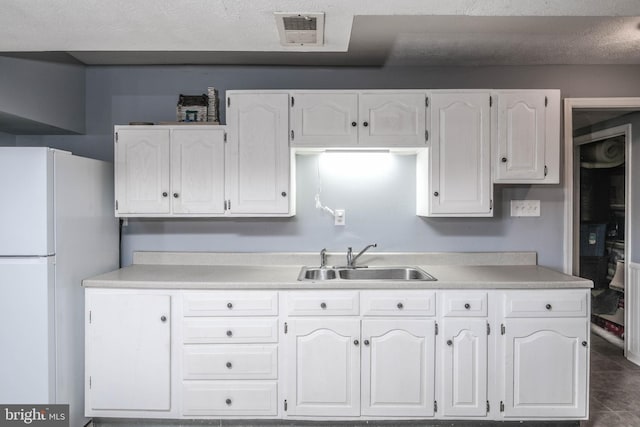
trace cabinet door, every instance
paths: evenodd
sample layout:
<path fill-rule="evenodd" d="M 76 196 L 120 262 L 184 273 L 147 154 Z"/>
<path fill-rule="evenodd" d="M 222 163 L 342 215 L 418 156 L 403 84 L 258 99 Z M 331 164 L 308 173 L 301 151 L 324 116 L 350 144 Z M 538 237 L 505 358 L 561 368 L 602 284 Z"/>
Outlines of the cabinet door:
<path fill-rule="evenodd" d="M 497 97 L 497 139 L 497 151 L 494 158 L 496 166 L 496 182 L 508 182 L 512 180 L 530 180 L 534 183 L 545 178 L 545 158 L 546 128 L 545 94 L 541 92 L 525 91 L 527 92 L 509 92 L 499 93 Z"/>
<path fill-rule="evenodd" d="M 224 131 L 215 129 L 173 129 L 171 136 L 171 198 L 173 202 L 173 214 L 224 214 Z"/>
<path fill-rule="evenodd" d="M 167 411 L 171 410 L 170 391 L 170 348 L 171 298 L 167 295 L 122 293 L 123 292 L 95 293 L 87 293 L 86 364 L 86 374 L 89 387 L 87 394 L 87 412 L 120 410 L 135 411 Z"/>
<path fill-rule="evenodd" d="M 358 122 L 358 93 L 322 92 L 296 92 L 292 94 L 294 101 L 291 108 L 292 118 L 292 146 L 327 146 L 331 147 L 354 146 L 358 144 L 358 129 L 363 124 Z"/>
<path fill-rule="evenodd" d="M 116 214 L 170 214 L 170 201 L 169 194 L 170 190 L 169 157 L 170 147 L 169 136 L 169 130 L 165 129 L 133 128 L 121 128 L 116 130 L 115 157 L 115 186 L 117 206 Z"/>
<path fill-rule="evenodd" d="M 290 193 L 289 183 L 290 163 L 290 154 L 288 144 L 288 94 L 258 94 L 246 93 L 230 95 L 227 112 L 229 140 L 226 149 L 226 179 L 229 212 L 233 214 L 288 214 Z"/>
<path fill-rule="evenodd" d="M 362 93 L 359 100 L 359 144 L 367 146 L 426 146 L 425 124 L 426 120 L 426 93 Z"/>
<path fill-rule="evenodd" d="M 362 415 L 382 416 L 421 417 L 434 415 L 435 331 L 435 322 L 431 320 L 366 320 L 362 324 L 363 349 L 362 354 Z"/>
<path fill-rule="evenodd" d="M 487 388 L 487 361 L 488 353 L 487 324 L 486 319 L 468 319 L 446 318 L 443 322 L 443 344 L 442 348 L 443 372 L 442 396 L 444 415 L 456 417 L 477 417 L 486 416 Z"/>
<path fill-rule="evenodd" d="M 431 123 L 433 131 L 431 161 L 430 184 L 431 214 L 446 216 L 491 216 L 491 208 L 490 135 L 490 93 L 474 93 L 452 92 L 450 93 L 434 93 L 432 97 L 431 114 Z"/>
<path fill-rule="evenodd" d="M 290 359 L 286 361 L 286 377 L 287 387 L 285 392 L 289 415 L 334 416 L 360 416 L 360 323 L 358 319 L 323 319 L 290 319 L 288 333 L 285 339 L 286 346 L 285 353 Z"/>
<path fill-rule="evenodd" d="M 504 411 L 505 417 L 538 417 L 553 418 L 586 416 L 587 398 L 587 384 L 588 349 L 587 345 L 588 323 L 587 318 L 575 319 L 510 319 L 506 320 L 505 349 L 505 391 Z"/>

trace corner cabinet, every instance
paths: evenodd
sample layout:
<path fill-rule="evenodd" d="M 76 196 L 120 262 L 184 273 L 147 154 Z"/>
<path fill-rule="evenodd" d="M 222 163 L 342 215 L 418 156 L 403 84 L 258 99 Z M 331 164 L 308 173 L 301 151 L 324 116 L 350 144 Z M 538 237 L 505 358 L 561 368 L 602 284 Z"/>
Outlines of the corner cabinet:
<path fill-rule="evenodd" d="M 156 417 L 163 418 L 176 415 L 172 389 L 171 343 L 172 339 L 172 295 L 153 291 L 107 290 L 91 289 L 86 291 L 86 323 L 85 416 L 112 416 L 116 414 L 129 417 Z"/>
<path fill-rule="evenodd" d="M 320 91 L 296 91 L 291 93 L 291 146 L 300 149 L 305 147 L 320 148 L 414 147 L 425 147 L 427 138 L 426 128 L 426 91 Z"/>
<path fill-rule="evenodd" d="M 558 90 L 514 90 L 512 91 L 498 91 L 493 93 L 497 101 L 497 109 L 494 126 L 496 130 L 492 133 L 493 143 L 494 183 L 559 184 L 560 110 L 560 94 Z"/>
<path fill-rule="evenodd" d="M 490 150 L 492 96 L 489 92 L 433 91 L 430 98 L 430 118 L 431 128 L 430 149 L 417 153 L 417 214 L 423 216 L 493 216 Z"/>

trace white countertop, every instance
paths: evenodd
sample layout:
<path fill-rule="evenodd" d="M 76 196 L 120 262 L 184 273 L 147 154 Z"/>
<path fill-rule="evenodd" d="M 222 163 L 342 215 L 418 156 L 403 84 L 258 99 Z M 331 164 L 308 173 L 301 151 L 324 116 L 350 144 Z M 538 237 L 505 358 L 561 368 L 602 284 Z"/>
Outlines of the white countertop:
<path fill-rule="evenodd" d="M 404 288 L 409 289 L 465 288 L 470 289 L 480 288 L 509 289 L 558 288 L 591 288 L 594 284 L 589 280 L 563 274 L 553 270 L 535 265 L 526 264 L 510 265 L 463 265 L 457 264 L 441 265 L 406 263 L 393 264 L 400 266 L 417 266 L 436 278 L 436 281 L 358 281 L 352 280 L 298 281 L 297 277 L 303 264 L 294 264 L 301 259 L 291 258 L 292 264 L 280 265 L 268 265 L 268 255 L 261 255 L 260 261 L 266 265 L 243 265 L 233 262 L 234 265 L 203 265 L 201 260 L 193 265 L 183 265 L 170 262 L 159 264 L 148 263 L 136 264 L 111 272 L 84 280 L 82 286 L 89 287 L 118 288 L 177 289 L 388 289 Z M 426 258 L 411 254 L 409 259 L 393 254 L 393 261 L 422 261 Z M 367 264 L 373 266 L 390 264 L 382 262 Z M 247 258 L 254 262 L 256 258 Z"/>

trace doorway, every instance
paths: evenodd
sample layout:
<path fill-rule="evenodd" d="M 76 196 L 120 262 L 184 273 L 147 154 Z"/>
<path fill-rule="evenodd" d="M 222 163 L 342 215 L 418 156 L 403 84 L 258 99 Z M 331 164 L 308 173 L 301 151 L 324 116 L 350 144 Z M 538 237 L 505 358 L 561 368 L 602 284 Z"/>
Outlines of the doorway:
<path fill-rule="evenodd" d="M 565 236 L 565 272 L 594 280 L 592 312 L 593 331 L 624 347 L 625 357 L 640 365 L 640 296 L 638 292 L 640 265 L 631 242 L 637 239 L 638 226 L 634 228 L 633 212 L 640 212 L 638 208 L 640 196 L 633 193 L 634 167 L 633 146 L 640 146 L 640 139 L 633 140 L 633 129 L 635 124 L 636 132 L 640 137 L 640 98 L 602 98 L 598 99 L 565 99 Z M 605 150 L 610 156 L 602 159 Z"/>

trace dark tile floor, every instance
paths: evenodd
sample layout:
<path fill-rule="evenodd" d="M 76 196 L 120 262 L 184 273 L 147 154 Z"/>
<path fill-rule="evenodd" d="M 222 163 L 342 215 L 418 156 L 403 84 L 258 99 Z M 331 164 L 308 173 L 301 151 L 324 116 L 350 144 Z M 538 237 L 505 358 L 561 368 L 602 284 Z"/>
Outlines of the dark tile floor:
<path fill-rule="evenodd" d="M 623 350 L 615 346 L 598 336 L 592 334 L 591 343 L 590 420 L 581 423 L 581 427 L 640 427 L 640 367 L 626 360 L 623 355 Z"/>

